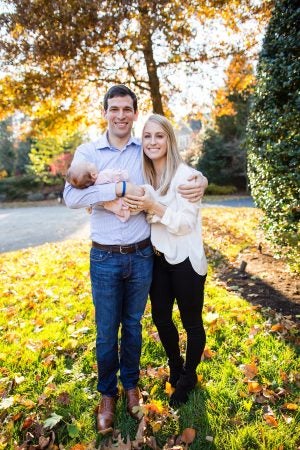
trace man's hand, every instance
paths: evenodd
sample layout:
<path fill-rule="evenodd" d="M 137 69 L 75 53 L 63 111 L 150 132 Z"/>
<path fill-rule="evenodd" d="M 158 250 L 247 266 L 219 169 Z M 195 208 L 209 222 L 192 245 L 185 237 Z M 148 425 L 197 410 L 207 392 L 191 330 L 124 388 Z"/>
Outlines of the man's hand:
<path fill-rule="evenodd" d="M 193 203 L 198 201 L 203 197 L 205 190 L 208 186 L 208 182 L 207 178 L 200 173 L 196 174 L 195 172 L 195 175 L 192 175 L 186 180 L 190 183 L 178 186 L 178 191 L 182 196 L 184 198 L 188 200 Z"/>
<path fill-rule="evenodd" d="M 126 182 L 126 186 L 125 197 L 126 195 L 143 196 L 144 194 L 144 190 L 141 186 L 128 182 Z M 123 186 L 123 182 L 120 182 L 116 183 L 116 195 L 121 198 Z"/>

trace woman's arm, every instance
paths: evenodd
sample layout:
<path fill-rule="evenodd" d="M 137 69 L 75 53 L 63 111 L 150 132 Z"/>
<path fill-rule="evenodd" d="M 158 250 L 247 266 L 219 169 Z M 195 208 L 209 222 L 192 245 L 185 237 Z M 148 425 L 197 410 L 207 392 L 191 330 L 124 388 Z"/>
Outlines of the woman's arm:
<path fill-rule="evenodd" d="M 178 235 L 183 235 L 189 233 L 195 227 L 199 211 L 199 203 L 192 203 L 185 199 L 177 192 L 175 193 L 176 197 L 176 206 L 168 206 L 164 205 L 155 199 L 153 188 L 150 186 L 145 186 L 145 195 L 141 197 L 133 196 L 126 196 L 125 201 L 128 206 L 133 210 L 143 210 L 152 216 L 151 223 L 159 222 L 166 226 L 170 233 Z"/>

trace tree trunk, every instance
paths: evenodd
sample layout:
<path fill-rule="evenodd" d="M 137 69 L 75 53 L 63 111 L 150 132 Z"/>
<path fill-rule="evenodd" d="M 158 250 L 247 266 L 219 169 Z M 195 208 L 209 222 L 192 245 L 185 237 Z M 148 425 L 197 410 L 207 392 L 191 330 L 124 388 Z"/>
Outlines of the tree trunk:
<path fill-rule="evenodd" d="M 153 112 L 159 114 L 164 115 L 161 95 L 160 90 L 160 85 L 159 78 L 157 72 L 157 66 L 154 58 L 151 37 L 151 33 L 143 28 L 141 23 L 141 35 L 143 46 L 143 52 L 146 64 L 147 71 L 149 79 L 149 83 L 151 99 L 152 100 Z"/>

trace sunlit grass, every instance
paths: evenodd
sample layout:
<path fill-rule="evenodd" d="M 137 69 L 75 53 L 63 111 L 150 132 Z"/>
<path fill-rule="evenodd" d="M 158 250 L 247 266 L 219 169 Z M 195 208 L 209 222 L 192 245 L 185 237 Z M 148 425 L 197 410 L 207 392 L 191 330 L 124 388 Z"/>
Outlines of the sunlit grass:
<path fill-rule="evenodd" d="M 89 243 L 69 241 L 6 254 L 0 256 L 2 286 L 0 305 L 0 449 L 13 449 L 24 441 L 34 423 L 42 423 L 54 413 L 62 418 L 54 428 L 57 443 L 69 450 L 78 443 L 93 449 L 96 437 L 93 412 L 99 400 L 96 390 L 95 339 L 94 314 L 91 297 L 89 277 Z M 299 396 L 299 360 L 295 347 L 295 328 L 280 316 L 272 314 L 266 319 L 267 310 L 263 312 L 245 301 L 241 296 L 227 290 L 214 281 L 213 257 L 217 255 L 230 259 L 246 246 L 255 245 L 257 237 L 256 230 L 259 212 L 245 208 L 220 210 L 203 210 L 205 243 L 216 251 L 210 253 L 211 263 L 206 289 L 204 320 L 207 336 L 206 357 L 198 367 L 199 383 L 187 404 L 178 411 L 179 419 L 167 410 L 155 415 L 151 423 L 157 426 L 157 431 L 153 433 L 161 449 L 171 434 L 178 434 L 186 427 L 196 428 L 197 436 L 190 449 L 251 450 L 293 450 L 299 446 L 297 429 L 299 414 L 296 403 Z M 146 393 L 145 402 L 149 404 L 159 401 L 163 408 L 168 406 L 168 396 L 165 391 L 166 359 L 151 318 L 150 304 L 147 304 L 143 325 L 143 342 L 141 387 Z M 126 413 L 125 403 L 122 399 L 118 404 L 116 427 L 121 431 L 125 439 L 128 433 L 133 440 L 138 426 Z M 252 377 L 246 376 L 245 365 L 253 365 L 258 372 Z M 181 327 L 183 351 L 185 343 L 185 336 Z M 178 310 L 173 315 L 178 318 Z"/>

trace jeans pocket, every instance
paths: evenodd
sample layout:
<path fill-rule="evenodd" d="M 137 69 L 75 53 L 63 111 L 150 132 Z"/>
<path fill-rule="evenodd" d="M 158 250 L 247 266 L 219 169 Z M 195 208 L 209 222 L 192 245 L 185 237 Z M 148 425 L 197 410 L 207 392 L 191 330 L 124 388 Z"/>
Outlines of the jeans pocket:
<path fill-rule="evenodd" d="M 137 249 L 136 254 L 144 258 L 149 258 L 153 256 L 154 254 L 153 248 L 152 245 L 150 245 L 143 249 Z"/>
<path fill-rule="evenodd" d="M 104 251 L 96 248 L 92 247 L 90 251 L 90 261 L 97 262 L 102 262 L 111 257 L 111 252 Z"/>

